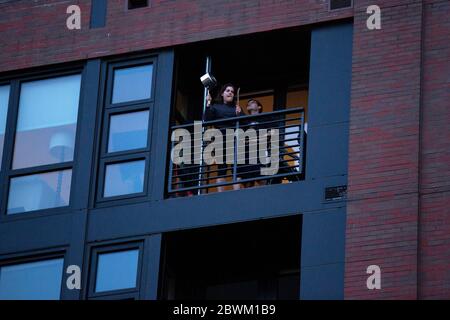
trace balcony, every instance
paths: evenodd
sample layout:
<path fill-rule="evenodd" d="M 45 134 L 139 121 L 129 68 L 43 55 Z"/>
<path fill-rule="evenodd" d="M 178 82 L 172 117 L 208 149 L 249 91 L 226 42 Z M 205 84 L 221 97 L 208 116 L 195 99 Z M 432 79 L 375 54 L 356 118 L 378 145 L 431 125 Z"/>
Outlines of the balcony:
<path fill-rule="evenodd" d="M 306 137 L 305 126 L 305 110 L 299 107 L 253 115 L 211 121 L 197 122 L 181 125 L 171 126 L 170 160 L 167 187 L 167 191 L 170 197 L 176 197 L 197 195 L 225 191 L 231 186 L 234 190 L 249 187 L 294 182 L 304 179 Z"/>

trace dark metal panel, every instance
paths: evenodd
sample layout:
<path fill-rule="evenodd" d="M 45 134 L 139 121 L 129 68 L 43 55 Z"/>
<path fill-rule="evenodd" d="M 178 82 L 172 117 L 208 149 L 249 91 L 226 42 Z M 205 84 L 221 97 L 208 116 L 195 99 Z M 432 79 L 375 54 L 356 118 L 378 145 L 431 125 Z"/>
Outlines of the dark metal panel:
<path fill-rule="evenodd" d="M 232 223 L 279 216 L 303 213 L 307 214 L 311 212 L 346 206 L 344 201 L 326 202 L 324 198 L 325 186 L 346 184 L 346 177 L 331 177 L 326 179 L 268 186 L 199 196 L 173 199 L 115 207 L 94 209 L 90 213 L 88 231 L 89 241 L 94 241 L 162 232 L 220 224 Z"/>
<path fill-rule="evenodd" d="M 100 28 L 105 26 L 106 24 L 107 10 L 107 0 L 92 0 L 91 3 L 92 3 L 91 10 L 90 28 Z"/>
<path fill-rule="evenodd" d="M 343 300 L 344 296 L 344 263 L 335 263 L 337 264 L 332 264 L 301 268 L 301 280 L 300 296 L 301 300 Z"/>
<path fill-rule="evenodd" d="M 348 141 L 352 55 L 352 37 L 353 27 L 351 23 L 345 23 L 336 25 L 330 25 L 313 29 L 311 37 L 311 46 L 309 114 L 306 175 L 307 179 L 326 181 L 326 187 L 341 186 L 347 186 Z M 304 216 L 302 230 L 302 244 L 301 299 L 343 299 L 344 293 L 345 230 L 346 226 L 346 207 L 342 208 Z M 343 184 L 333 184 L 325 177 L 341 176 Z M 330 203 L 346 203 L 341 201 L 330 201 Z M 322 188 L 324 202 L 325 188 Z"/>
<path fill-rule="evenodd" d="M 66 273 L 68 266 L 74 265 L 78 266 L 81 270 L 81 275 L 85 272 L 83 269 L 84 249 L 86 230 L 87 214 L 87 210 L 76 212 L 76 213 L 72 215 L 72 228 L 70 234 L 70 246 L 67 251 L 65 258 L 65 268 L 63 276 L 62 290 L 62 294 L 61 298 L 65 300 L 77 300 L 81 299 L 81 290 L 75 289 L 70 290 L 67 286 L 68 277 L 72 275 Z M 81 287 L 84 284 L 82 280 Z"/>
<path fill-rule="evenodd" d="M 148 237 L 145 241 L 144 246 L 143 277 L 143 284 L 141 287 L 141 299 L 148 300 L 157 300 L 158 296 L 159 279 L 160 259 L 161 254 L 162 234 L 155 234 Z"/>
<path fill-rule="evenodd" d="M 303 215 L 302 242 L 302 259 L 301 263 L 302 267 L 315 266 L 324 264 L 328 264 L 340 262 L 344 262 L 345 240 L 345 229 L 346 219 L 345 208 L 339 208 L 333 210 Z"/>
<path fill-rule="evenodd" d="M 311 41 L 310 76 L 309 91 L 309 126 L 316 126 L 327 124 L 345 122 L 349 121 L 351 79 L 352 63 L 352 38 L 353 28 L 351 23 L 343 23 L 345 24 L 326 26 L 312 30 Z"/>
<path fill-rule="evenodd" d="M 156 91 L 153 120 L 152 132 L 151 171 L 152 187 L 150 196 L 152 200 L 162 200 L 164 197 L 167 166 L 167 145 L 169 141 L 169 135 L 170 114 L 173 82 L 174 54 L 174 50 L 161 52 L 158 58 Z"/>
<path fill-rule="evenodd" d="M 71 237 L 73 218 L 72 214 L 57 215 L 41 217 L 37 219 L 32 218 L 17 220 L 13 222 L 4 223 L 0 224 L 0 254 L 36 250 L 40 249 L 66 245 L 70 243 Z"/>
<path fill-rule="evenodd" d="M 92 155 L 94 151 L 94 142 L 96 123 L 98 94 L 99 82 L 101 63 L 100 59 L 87 61 L 84 72 L 82 87 L 83 91 L 81 96 L 82 100 L 80 110 L 81 114 L 79 128 L 77 133 L 79 141 L 78 147 L 83 150 L 77 153 L 77 158 L 75 162 L 73 190 L 73 205 L 74 209 L 84 209 L 88 207 L 90 185 L 92 168 L 94 164 Z"/>
<path fill-rule="evenodd" d="M 329 125 L 317 127 L 308 127 L 308 142 L 306 156 L 306 179 L 316 179 L 321 177 L 340 176 L 347 175 L 348 169 L 348 129 L 349 125 L 347 121 L 346 123 L 337 123 Z"/>

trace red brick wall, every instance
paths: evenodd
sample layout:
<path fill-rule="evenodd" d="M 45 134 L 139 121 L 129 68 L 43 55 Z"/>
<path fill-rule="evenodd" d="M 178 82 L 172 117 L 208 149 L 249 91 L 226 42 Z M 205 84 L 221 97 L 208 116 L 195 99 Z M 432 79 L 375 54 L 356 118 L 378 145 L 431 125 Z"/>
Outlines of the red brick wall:
<path fill-rule="evenodd" d="M 126 11 L 126 0 L 108 0 L 108 14 L 106 28 L 89 29 L 90 9 L 90 0 L 40 0 L 28 1 L 22 0 L 0 4 L 0 42 L 2 46 L 0 53 L 0 72 L 9 70 L 122 53 L 139 50 L 157 48 L 190 42 L 301 25 L 347 17 L 351 17 L 353 13 L 352 9 L 329 12 L 326 0 L 249 0 L 245 1 L 237 0 L 222 1 L 218 0 L 151 0 L 151 7 Z M 71 30 L 66 29 L 66 8 L 72 4 L 80 5 L 82 17 L 82 30 Z"/>
<path fill-rule="evenodd" d="M 349 144 L 349 179 L 346 242 L 345 299 L 415 299 L 417 294 L 418 188 L 421 51 L 422 1 L 362 0 L 355 2 L 352 89 Z M 366 26 L 367 15 L 366 10 L 368 6 L 375 3 L 381 7 L 382 30 L 368 30 Z M 366 268 L 370 265 L 378 265 L 381 269 L 381 290 L 368 290 L 366 286 Z"/>
<path fill-rule="evenodd" d="M 365 8 L 373 1 L 356 1 L 350 135 L 349 176 L 349 194 L 346 249 L 345 299 L 405 299 L 450 298 L 450 95 L 450 2 L 446 0 L 426 0 L 422 1 L 376 1 L 382 10 L 382 30 L 370 31 L 365 28 Z M 382 290 L 367 290 L 365 269 L 372 264 L 380 265 L 382 274 Z"/>
<path fill-rule="evenodd" d="M 450 1 L 425 1 L 423 67 L 423 92 L 421 151 L 419 242 L 420 248 L 419 273 L 419 298 L 450 299 Z"/>

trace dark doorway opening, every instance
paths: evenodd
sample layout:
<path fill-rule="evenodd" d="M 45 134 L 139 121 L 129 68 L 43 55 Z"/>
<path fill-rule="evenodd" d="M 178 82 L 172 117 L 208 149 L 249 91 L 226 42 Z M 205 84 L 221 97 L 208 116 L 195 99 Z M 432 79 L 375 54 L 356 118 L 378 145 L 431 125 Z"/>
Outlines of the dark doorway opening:
<path fill-rule="evenodd" d="M 300 276 L 299 272 L 300 268 L 301 215 L 235 224 L 169 233 L 164 236 L 164 253 L 161 298 L 169 300 L 176 299 L 205 299 L 209 300 L 226 299 L 238 300 L 243 299 L 273 300 L 277 299 L 290 300 L 299 299 Z"/>
<path fill-rule="evenodd" d="M 303 28 L 293 28 L 229 38 L 219 39 L 182 46 L 176 50 L 176 72 L 174 104 L 172 111 L 172 124 L 183 124 L 202 119 L 204 92 L 200 79 L 206 70 L 206 57 L 211 57 L 211 73 L 218 79 L 218 86 L 210 93 L 215 98 L 222 84 L 232 83 L 240 88 L 240 99 L 239 103 L 246 114 L 245 106 L 248 99 L 256 98 L 263 103 L 264 113 L 288 108 L 301 107 L 307 108 L 310 53 L 310 30 Z"/>
<path fill-rule="evenodd" d="M 308 115 L 309 75 L 311 32 L 309 28 L 291 28 L 236 37 L 218 39 L 181 46 L 175 51 L 176 59 L 174 93 L 171 117 L 171 132 L 181 127 L 192 133 L 194 121 L 202 121 L 206 107 L 204 102 L 205 90 L 199 78 L 207 71 L 207 61 L 209 61 L 210 73 L 217 79 L 218 85 L 210 91 L 214 101 L 219 102 L 218 94 L 222 85 L 232 83 L 239 88 L 239 99 L 238 103 L 242 110 L 242 115 L 250 115 L 247 106 L 250 99 L 257 99 L 261 106 L 262 117 L 248 121 L 268 122 L 267 127 L 273 126 L 285 135 L 280 143 L 280 177 L 257 182 L 247 181 L 241 185 L 238 180 L 242 178 L 229 169 L 221 170 L 216 164 L 200 166 L 196 164 L 169 165 L 167 197 L 178 197 L 226 191 L 265 185 L 303 181 L 306 164 L 305 157 Z M 261 177 L 256 168 L 256 173 L 251 173 L 242 177 Z M 192 154 L 203 153 L 191 149 Z"/>

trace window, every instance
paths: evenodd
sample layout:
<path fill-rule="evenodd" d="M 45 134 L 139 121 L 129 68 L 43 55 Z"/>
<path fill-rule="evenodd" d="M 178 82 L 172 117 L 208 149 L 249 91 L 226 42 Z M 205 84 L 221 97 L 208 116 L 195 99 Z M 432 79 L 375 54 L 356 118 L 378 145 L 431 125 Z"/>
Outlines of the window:
<path fill-rule="evenodd" d="M 148 0 L 128 0 L 128 8 L 129 10 L 134 9 L 146 7 L 148 6 Z"/>
<path fill-rule="evenodd" d="M 150 99 L 151 95 L 152 73 L 154 67 L 151 64 L 147 65 L 125 68 L 116 69 L 114 73 L 112 101 L 113 104 Z"/>
<path fill-rule="evenodd" d="M 129 198 L 143 197 L 147 195 L 149 157 L 150 153 L 151 123 L 152 119 L 154 102 L 153 95 L 155 59 L 150 58 L 124 62 L 110 63 L 107 68 L 106 87 L 103 122 L 100 146 L 100 164 L 98 178 L 97 200 L 101 202 Z"/>
<path fill-rule="evenodd" d="M 110 117 L 110 123 L 108 139 L 108 153 L 137 149 L 146 148 L 148 140 L 148 130 L 149 112 L 148 111 L 140 111 L 114 115 Z"/>
<path fill-rule="evenodd" d="M 0 86 L 0 168 L 2 163 L 3 150 L 5 134 L 6 126 L 7 114 L 9 101 L 10 87 L 9 85 L 3 85 L 5 86 Z"/>
<path fill-rule="evenodd" d="M 134 241 L 129 243 L 97 246 L 92 249 L 89 278 L 88 291 L 88 299 L 101 299 L 106 297 L 117 299 L 129 299 L 130 297 L 137 298 L 139 293 L 143 246 L 143 242 L 138 242 Z"/>
<path fill-rule="evenodd" d="M 102 292 L 115 290 L 135 288 L 137 283 L 137 275 L 139 251 L 137 250 L 127 250 L 129 251 L 124 251 L 100 254 L 98 258 L 97 273 L 95 289 L 96 292 Z"/>
<path fill-rule="evenodd" d="M 12 178 L 10 183 L 8 207 L 7 208 L 7 214 L 11 214 L 65 206 L 69 205 L 70 189 L 72 170 L 61 170 L 52 172 Z"/>
<path fill-rule="evenodd" d="M 0 300 L 59 300 L 60 296 L 63 270 L 63 258 L 54 259 L 2 266 L 0 268 Z"/>
<path fill-rule="evenodd" d="M 68 206 L 70 201 L 72 170 L 74 157 L 81 84 L 81 74 L 67 74 L 60 76 L 36 80 L 17 82 L 19 94 L 14 99 L 17 110 L 17 119 L 15 124 L 14 141 L 11 163 L 8 173 L 9 182 L 8 199 L 6 207 L 7 214 L 15 214 L 39 210 Z"/>
<path fill-rule="evenodd" d="M 17 169 L 64 162 L 73 160 L 80 90 L 81 75 L 72 75 L 50 79 L 22 83 L 21 88 L 18 119 L 16 129 L 13 163 L 13 169 Z"/>
<path fill-rule="evenodd" d="M 352 0 L 330 0 L 329 6 L 330 10 L 335 10 L 339 9 L 348 8 L 352 7 Z"/>
<path fill-rule="evenodd" d="M 136 193 L 140 193 L 144 191 L 144 181 L 145 163 L 144 159 L 139 161 L 133 161 L 121 163 L 107 165 L 106 168 L 105 180 L 104 197 L 108 197 L 131 194 Z"/>

